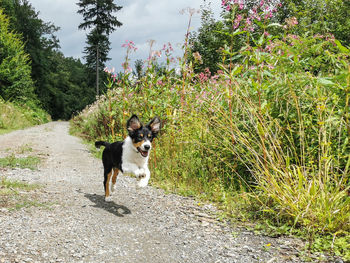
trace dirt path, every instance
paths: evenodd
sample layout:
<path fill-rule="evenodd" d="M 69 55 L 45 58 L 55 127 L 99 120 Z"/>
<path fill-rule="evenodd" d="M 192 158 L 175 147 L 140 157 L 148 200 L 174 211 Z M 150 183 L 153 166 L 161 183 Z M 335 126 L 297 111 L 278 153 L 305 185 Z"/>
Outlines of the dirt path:
<path fill-rule="evenodd" d="M 28 169 L 8 169 L 0 171 L 6 177 L 44 185 L 37 193 L 40 202 L 46 204 L 44 207 L 31 207 L 18 210 L 0 209 L 0 262 L 149 262 L 154 263 L 199 262 L 301 262 L 295 255 L 296 242 L 287 238 L 271 238 L 255 235 L 248 231 L 236 229 L 216 220 L 214 207 L 209 204 L 200 206 L 193 200 L 171 194 L 167 195 L 162 191 L 149 186 L 143 189 L 137 189 L 133 178 L 122 176 L 118 178 L 117 189 L 110 203 L 104 203 L 102 179 L 102 162 L 91 155 L 78 138 L 68 135 L 69 124 L 65 122 L 54 122 L 0 136 L 0 157 L 19 147 L 30 147 L 34 150 L 29 154 L 41 154 L 43 160 L 38 171 L 32 171 Z"/>

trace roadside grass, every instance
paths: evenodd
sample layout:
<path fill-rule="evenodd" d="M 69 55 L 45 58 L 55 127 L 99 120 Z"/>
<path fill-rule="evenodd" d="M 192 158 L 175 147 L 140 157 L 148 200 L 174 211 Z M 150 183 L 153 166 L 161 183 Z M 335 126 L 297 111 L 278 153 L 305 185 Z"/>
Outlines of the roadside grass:
<path fill-rule="evenodd" d="M 14 129 L 6 129 L 0 128 L 0 135 L 1 135 L 12 132 Z"/>
<path fill-rule="evenodd" d="M 19 105 L 6 101 L 5 101 L 0 98 L 0 135 L 16 130 L 26 128 L 34 125 L 41 124 L 48 122 L 51 120 L 50 116 L 43 110 L 38 107 L 38 106 L 33 104 L 29 102 L 23 105 Z"/>
<path fill-rule="evenodd" d="M 37 197 L 36 191 L 40 189 L 40 185 L 36 184 L 30 184 L 23 182 L 15 180 L 11 180 L 3 176 L 0 180 L 0 207 L 6 208 L 10 210 L 15 210 L 23 208 L 34 207 L 47 207 L 47 204 L 40 202 Z M 41 160 L 39 157 L 30 155 L 21 157 L 17 157 L 16 155 L 24 155 L 32 152 L 33 150 L 30 144 L 25 144 L 20 146 L 7 156 L 0 158 L 0 169 L 7 168 L 11 169 L 15 168 L 36 170 Z M 5 151 L 10 151 L 10 148 Z"/>
<path fill-rule="evenodd" d="M 13 153 L 8 156 L 1 158 L 0 159 L 0 167 L 3 168 L 7 167 L 8 168 L 19 168 L 23 169 L 28 168 L 32 170 L 35 170 L 40 162 L 40 158 L 36 156 L 30 156 L 17 158 Z"/>
<path fill-rule="evenodd" d="M 0 181 L 0 208 L 5 208 L 9 210 L 17 210 L 22 208 L 37 207 L 48 207 L 48 204 L 43 203 L 39 201 L 35 192 L 41 188 L 41 186 L 37 184 L 30 184 L 23 182 L 19 182 L 21 181 L 7 179 L 6 177 L 2 177 Z"/>

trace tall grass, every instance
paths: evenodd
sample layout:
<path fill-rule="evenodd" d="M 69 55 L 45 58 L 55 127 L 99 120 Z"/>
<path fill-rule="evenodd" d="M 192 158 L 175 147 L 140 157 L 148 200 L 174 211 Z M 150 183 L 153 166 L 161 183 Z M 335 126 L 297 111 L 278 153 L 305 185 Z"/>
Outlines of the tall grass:
<path fill-rule="evenodd" d="M 252 187 L 256 188 L 256 197 L 263 204 L 262 211 L 283 217 L 291 218 L 295 225 L 301 225 L 318 230 L 336 232 L 342 230 L 349 232 L 350 198 L 348 198 L 349 186 L 348 181 L 350 160 L 344 119 L 335 119 L 335 106 L 324 103 L 322 107 L 316 106 L 316 112 L 318 119 L 308 123 L 309 118 L 305 118 L 299 108 L 308 99 L 294 96 L 297 83 L 293 81 L 294 85 L 290 89 L 290 94 L 283 93 L 288 102 L 287 106 L 291 111 L 294 107 L 297 112 L 294 126 L 300 136 L 295 136 L 295 132 L 291 124 L 287 125 L 280 119 L 272 117 L 268 110 L 261 114 L 258 104 L 254 103 L 245 93 L 245 87 L 241 86 L 239 92 L 235 93 L 233 104 L 243 121 L 237 121 L 236 115 L 231 119 L 226 109 L 219 105 L 216 109 L 216 116 L 210 120 L 209 125 L 217 132 L 210 133 L 212 141 L 225 151 L 230 152 L 234 157 L 252 176 L 253 182 Z M 327 88 L 315 87 L 319 89 L 319 97 L 324 98 L 328 97 Z M 233 170 L 235 162 L 226 162 Z M 314 134 L 310 137 L 309 131 L 314 129 Z M 235 142 L 228 140 L 233 134 Z"/>

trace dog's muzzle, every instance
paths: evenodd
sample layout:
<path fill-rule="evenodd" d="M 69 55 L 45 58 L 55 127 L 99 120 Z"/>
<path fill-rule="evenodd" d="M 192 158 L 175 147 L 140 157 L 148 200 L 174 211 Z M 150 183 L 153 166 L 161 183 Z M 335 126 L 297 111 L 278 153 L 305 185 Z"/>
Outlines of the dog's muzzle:
<path fill-rule="evenodd" d="M 141 149 L 141 147 L 137 147 L 138 152 L 144 157 L 147 157 L 150 149 L 151 147 L 148 145 L 144 145 L 143 148 L 145 149 Z"/>

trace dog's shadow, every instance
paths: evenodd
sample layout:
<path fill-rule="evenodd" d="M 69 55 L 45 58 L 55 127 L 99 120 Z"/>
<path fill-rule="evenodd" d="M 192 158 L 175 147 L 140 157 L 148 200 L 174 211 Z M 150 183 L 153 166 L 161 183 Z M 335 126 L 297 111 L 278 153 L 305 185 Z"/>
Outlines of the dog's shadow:
<path fill-rule="evenodd" d="M 84 197 L 85 197 L 95 204 L 91 206 L 103 209 L 119 217 L 123 217 L 128 214 L 131 214 L 131 210 L 126 207 L 125 206 L 116 204 L 114 201 L 108 202 L 107 203 L 104 199 L 104 196 L 101 195 L 84 193 Z"/>

